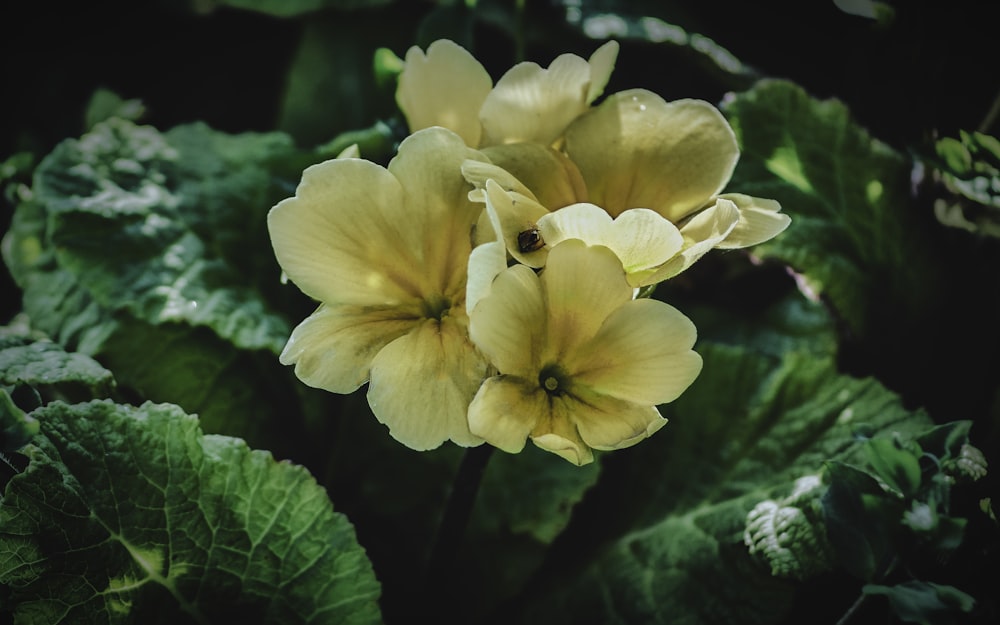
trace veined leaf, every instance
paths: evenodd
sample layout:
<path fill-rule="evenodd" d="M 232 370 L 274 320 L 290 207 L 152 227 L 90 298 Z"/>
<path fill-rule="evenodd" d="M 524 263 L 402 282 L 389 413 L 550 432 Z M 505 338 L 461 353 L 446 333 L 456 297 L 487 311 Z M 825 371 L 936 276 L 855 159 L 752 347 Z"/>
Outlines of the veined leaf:
<path fill-rule="evenodd" d="M 665 623 L 669 624 L 779 623 L 791 606 L 795 584 L 774 577 L 749 555 L 743 536 L 747 514 L 760 501 L 788 496 L 799 477 L 820 473 L 828 460 L 863 462 L 864 443 L 853 434 L 862 425 L 876 438 L 925 431 L 930 421 L 924 413 L 905 410 L 897 396 L 872 379 L 856 379 L 838 373 L 832 356 L 816 352 L 817 338 L 804 339 L 804 349 L 776 353 L 751 340 L 742 345 L 716 343 L 704 335 L 696 348 L 705 360 L 702 375 L 676 402 L 663 408 L 671 423 L 643 444 L 606 456 L 601 482 L 584 502 L 533 583 L 528 609 L 514 613 L 518 623 Z"/>
<path fill-rule="evenodd" d="M 41 423 L 41 434 L 19 451 L 28 459 L 26 468 L 9 480 L 0 503 L 0 580 L 8 593 L 4 609 L 13 613 L 15 622 L 98 623 L 379 623 L 379 584 L 348 520 L 334 510 L 325 492 L 301 466 L 275 461 L 269 452 L 251 451 L 241 439 L 201 434 L 197 419 L 172 405 L 147 403 L 139 407 L 94 401 L 75 405 L 56 402 L 31 413 Z"/>

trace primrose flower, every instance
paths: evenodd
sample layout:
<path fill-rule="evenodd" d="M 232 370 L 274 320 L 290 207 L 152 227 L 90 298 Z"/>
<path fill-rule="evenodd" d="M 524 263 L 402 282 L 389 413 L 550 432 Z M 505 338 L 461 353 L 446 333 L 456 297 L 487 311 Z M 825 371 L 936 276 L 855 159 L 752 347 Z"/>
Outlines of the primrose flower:
<path fill-rule="evenodd" d="M 508 251 L 518 261 L 536 267 L 544 265 L 548 249 L 569 237 L 595 244 L 643 236 L 644 229 L 652 228 L 680 245 L 665 259 L 663 245 L 650 254 L 630 254 L 639 264 L 625 267 L 634 286 L 652 285 L 680 273 L 712 248 L 730 249 L 753 246 L 779 234 L 791 221 L 777 202 L 737 193 L 720 194 L 728 183 L 740 155 L 735 134 L 721 113 L 708 102 L 690 99 L 668 102 L 647 90 L 635 89 L 609 95 L 604 101 L 573 120 L 565 130 L 558 156 L 540 151 L 537 145 L 515 144 L 488 151 L 489 162 L 467 162 L 462 171 L 481 193 L 476 197 L 496 213 Z M 485 192 L 487 180 L 493 180 L 511 195 L 509 201 Z M 534 232 L 530 246 L 525 246 L 525 232 Z"/>
<path fill-rule="evenodd" d="M 499 372 L 485 380 L 468 409 L 470 431 L 506 452 L 520 452 L 529 437 L 536 445 L 581 466 L 594 460 L 593 451 L 625 448 L 647 438 L 666 423 L 656 406 L 676 399 L 698 376 L 703 362 L 693 348 L 697 331 L 689 319 L 670 305 L 654 299 L 634 299 L 619 259 L 607 246 L 589 246 L 578 240 L 568 240 L 553 247 L 540 274 L 523 264 L 515 264 L 497 275 L 488 293 L 478 300 L 470 315 L 470 336 Z"/>
<path fill-rule="evenodd" d="M 461 136 L 469 146 L 481 148 L 512 143 L 527 142 L 548 145 L 556 141 L 575 118 L 589 109 L 591 104 L 602 92 L 610 77 L 619 49 L 617 42 L 610 41 L 602 45 L 587 61 L 573 54 L 560 55 L 545 69 L 532 62 L 522 62 L 512 67 L 494 85 L 485 68 L 466 50 L 450 40 L 443 39 L 432 42 L 425 53 L 417 46 L 411 47 L 405 57 L 404 68 L 399 77 L 396 98 L 412 132 L 432 126 L 449 128 Z"/>
<path fill-rule="evenodd" d="M 483 207 L 468 200 L 468 186 L 459 170 L 463 160 L 481 158 L 457 135 L 440 127 L 417 132 L 403 141 L 388 168 L 357 158 L 337 158 L 306 169 L 295 196 L 279 202 L 268 214 L 268 226 L 275 255 L 286 276 L 307 295 L 320 302 L 318 309 L 295 328 L 280 357 L 280 363 L 295 366 L 295 373 L 305 384 L 337 393 L 350 393 L 369 381 L 368 400 L 376 418 L 389 427 L 391 435 L 414 450 L 433 449 L 448 439 L 464 447 L 480 444 L 483 440 L 469 431 L 465 410 L 487 373 L 487 364 L 469 340 L 465 298 L 467 264 L 471 249 L 470 231 Z"/>

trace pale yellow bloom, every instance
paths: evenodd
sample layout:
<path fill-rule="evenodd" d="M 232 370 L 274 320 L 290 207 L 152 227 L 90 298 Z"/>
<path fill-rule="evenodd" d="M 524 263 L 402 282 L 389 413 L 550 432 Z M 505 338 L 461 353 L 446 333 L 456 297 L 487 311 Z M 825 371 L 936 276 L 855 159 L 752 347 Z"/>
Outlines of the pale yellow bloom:
<path fill-rule="evenodd" d="M 274 206 L 267 219 L 274 252 L 283 271 L 305 294 L 322 303 L 315 312 L 296 327 L 280 357 L 282 364 L 295 365 L 296 375 L 308 385 L 337 393 L 351 393 L 368 381 L 368 399 L 374 413 L 396 439 L 416 450 L 432 449 L 448 439 L 462 446 L 479 445 L 483 440 L 469 431 L 465 410 L 487 372 L 487 364 L 469 340 L 465 300 L 467 265 L 471 249 L 470 231 L 483 207 L 468 200 L 469 187 L 459 169 L 464 160 L 482 158 L 457 135 L 440 127 L 415 133 L 403 141 L 388 168 L 358 158 L 339 158 L 310 167 L 304 173 L 295 195 Z"/>
<path fill-rule="evenodd" d="M 666 101 L 651 92 L 638 89 L 611 94 L 602 103 L 576 118 L 566 129 L 558 156 L 551 155 L 552 149 L 530 144 L 505 145 L 487 152 L 490 162 L 467 162 L 463 170 L 467 179 L 483 192 L 489 179 L 496 181 L 511 197 L 505 202 L 495 194 L 482 193 L 472 196 L 493 206 L 510 254 L 518 261 L 537 267 L 543 266 L 548 247 L 572 235 L 593 244 L 605 244 L 609 237 L 620 240 L 623 223 L 633 224 L 633 236 L 642 238 L 641 228 L 652 228 L 676 240 L 674 229 L 680 233 L 683 242 L 670 258 L 653 267 L 645 262 L 657 254 L 643 255 L 641 269 L 630 268 L 630 259 L 624 257 L 633 285 L 648 285 L 670 278 L 688 267 L 712 248 L 732 249 L 755 245 L 778 235 L 791 222 L 777 202 L 735 193 L 721 194 L 728 183 L 740 154 L 735 135 L 722 114 L 711 104 L 697 100 Z M 538 227 L 544 245 L 527 251 L 517 244 L 523 231 Z M 580 208 L 581 203 L 599 207 L 614 219 L 614 225 L 589 208 Z M 629 215 L 634 210 L 652 211 L 660 217 Z M 549 242 L 541 226 L 545 221 L 554 240 Z M 610 227 L 620 232 L 604 232 Z"/>
<path fill-rule="evenodd" d="M 609 80 L 618 52 L 618 42 L 611 41 L 603 44 L 587 61 L 573 54 L 561 54 L 546 69 L 532 62 L 519 63 L 506 72 L 495 85 L 484 67 L 466 50 L 450 40 L 438 40 L 429 45 L 426 53 L 416 46 L 410 48 L 406 54 L 404 68 L 399 77 L 396 97 L 398 106 L 406 118 L 411 132 L 433 126 L 446 127 L 458 133 L 471 148 L 526 142 L 549 145 L 558 139 L 573 120 L 586 111 L 603 90 Z"/>
<path fill-rule="evenodd" d="M 578 240 L 568 240 L 551 248 L 545 268 L 539 273 L 519 263 L 502 271 L 471 312 L 470 336 L 499 372 L 485 381 L 468 409 L 471 432 L 504 451 L 518 453 L 529 438 L 538 446 L 581 466 L 593 460 L 593 450 L 622 449 L 645 439 L 666 423 L 656 406 L 675 400 L 698 376 L 703 362 L 693 348 L 697 331 L 689 319 L 670 305 L 654 299 L 634 299 L 620 261 L 608 247 L 587 245 Z"/>

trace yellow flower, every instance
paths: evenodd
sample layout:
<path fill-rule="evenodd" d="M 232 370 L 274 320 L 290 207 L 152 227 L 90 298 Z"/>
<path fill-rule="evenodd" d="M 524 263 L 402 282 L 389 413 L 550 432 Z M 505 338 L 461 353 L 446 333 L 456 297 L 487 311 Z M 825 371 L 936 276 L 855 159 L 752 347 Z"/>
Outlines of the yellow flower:
<path fill-rule="evenodd" d="M 538 267 L 544 264 L 548 248 L 571 235 L 597 245 L 609 237 L 621 240 L 621 234 L 605 234 L 611 223 L 591 210 L 597 205 L 615 220 L 614 228 L 642 235 L 636 225 L 665 232 L 679 231 L 682 243 L 671 257 L 657 265 L 628 271 L 633 285 L 648 285 L 670 278 L 685 269 L 712 248 L 731 249 L 755 245 L 778 235 L 790 222 L 777 202 L 736 193 L 721 194 L 731 177 L 740 152 L 732 129 L 719 111 L 707 102 L 689 99 L 668 102 L 648 91 L 636 89 L 613 94 L 567 126 L 558 157 L 530 144 L 505 145 L 487 152 L 490 162 L 468 162 L 463 170 L 469 182 L 485 192 L 487 180 L 493 180 L 510 193 L 510 201 L 502 201 L 494 194 L 483 193 L 478 196 L 495 210 L 509 251 L 516 260 Z M 538 228 L 543 245 L 530 250 L 532 260 L 525 260 L 525 250 L 514 243 L 529 228 Z M 627 215 L 623 224 L 618 220 L 637 208 L 654 213 L 660 218 Z M 545 238 L 543 220 L 553 239 Z"/>
<path fill-rule="evenodd" d="M 520 263 L 503 270 L 471 312 L 470 336 L 499 372 L 485 381 L 468 409 L 471 431 L 505 452 L 520 452 L 527 440 L 580 466 L 593 461 L 593 451 L 625 448 L 651 435 L 666 423 L 656 406 L 676 399 L 698 376 L 703 362 L 693 349 L 697 331 L 689 319 L 665 302 L 651 299 L 633 299 L 619 259 L 605 246 L 589 246 L 578 240 L 569 240 L 552 247 L 545 268 L 539 273 Z"/>
<path fill-rule="evenodd" d="M 483 440 L 469 431 L 465 410 L 487 372 L 487 364 L 469 340 L 465 295 L 471 229 L 483 207 L 468 200 L 469 187 L 459 170 L 463 160 L 482 158 L 452 132 L 436 127 L 416 133 L 403 141 L 388 168 L 358 158 L 337 158 L 306 169 L 295 196 L 284 200 L 269 211 L 268 224 L 275 255 L 284 273 L 307 295 L 321 303 L 316 311 L 295 328 L 280 358 L 305 384 L 337 393 L 350 393 L 369 381 L 367 396 L 373 412 L 396 439 L 416 450 L 432 449 L 448 439 L 462 446 L 479 445 Z"/>
<path fill-rule="evenodd" d="M 398 106 L 406 118 L 411 132 L 433 126 L 449 128 L 461 136 L 470 147 L 482 147 L 522 142 L 532 142 L 547 145 L 556 141 L 575 118 L 589 109 L 591 103 L 601 94 L 609 79 L 618 53 L 618 43 L 613 41 L 605 43 L 587 60 L 571 54 L 560 55 L 545 69 L 532 62 L 519 63 L 506 72 L 495 85 L 483 66 L 466 50 L 452 41 L 444 39 L 433 42 L 424 53 L 418 46 L 411 47 L 406 54 L 404 68 L 399 77 L 396 97 Z"/>

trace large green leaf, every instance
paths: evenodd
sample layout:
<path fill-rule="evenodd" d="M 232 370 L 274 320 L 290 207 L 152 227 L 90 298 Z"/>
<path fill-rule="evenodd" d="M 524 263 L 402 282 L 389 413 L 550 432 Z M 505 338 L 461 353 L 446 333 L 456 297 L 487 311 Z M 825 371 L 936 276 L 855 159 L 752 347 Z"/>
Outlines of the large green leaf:
<path fill-rule="evenodd" d="M 791 226 L 779 236 L 755 249 L 761 255 L 782 260 L 803 275 L 813 290 L 828 298 L 853 334 L 868 338 L 875 328 L 885 328 L 885 322 L 911 319 L 914 311 L 934 310 L 933 294 L 939 286 L 940 274 L 927 250 L 933 249 L 926 227 L 932 216 L 916 212 L 910 198 L 910 164 L 907 158 L 871 136 L 855 122 L 846 106 L 838 100 L 815 100 L 793 82 L 766 80 L 724 102 L 723 109 L 737 133 L 743 152 L 730 188 L 753 195 L 777 199 L 792 218 Z"/>
<path fill-rule="evenodd" d="M 828 460 L 862 461 L 865 449 L 854 434 L 859 427 L 876 436 L 922 431 L 930 421 L 924 413 L 907 411 L 896 396 L 872 379 L 858 379 L 839 374 L 831 354 L 822 354 L 815 337 L 800 340 L 800 349 L 772 350 L 758 338 L 743 345 L 716 342 L 704 333 L 696 348 L 704 358 L 703 374 L 675 403 L 665 407 L 670 423 L 647 442 L 606 456 L 601 482 L 581 507 L 532 585 L 528 607 L 515 613 L 518 623 L 779 623 L 791 607 L 795 587 L 792 581 L 774 577 L 768 568 L 752 558 L 744 541 L 747 514 L 760 501 L 789 496 L 799 478 L 820 473 Z M 797 323 L 786 324 L 783 345 L 793 343 L 787 333 L 801 331 L 804 314 Z M 781 333 L 776 325 L 767 330 L 772 336 Z"/>
<path fill-rule="evenodd" d="M 116 372 L 120 386 L 144 399 L 173 402 L 201 415 L 206 431 L 233 434 L 284 455 L 302 424 L 294 419 L 274 420 L 273 406 L 286 406 L 293 415 L 297 399 L 292 375 L 275 358 L 290 333 L 290 324 L 277 310 L 284 307 L 299 313 L 311 305 L 302 297 L 294 301 L 279 285 L 280 271 L 272 254 L 266 228 L 266 211 L 295 185 L 277 174 L 286 157 L 301 160 L 287 135 L 279 133 L 229 135 L 199 123 L 179 126 L 165 133 L 118 118 L 110 118 L 79 139 L 63 141 L 37 168 L 30 196 L 18 206 L 3 246 L 4 258 L 23 293 L 23 308 L 32 325 L 69 349 L 91 355 Z"/>
<path fill-rule="evenodd" d="M 41 423 L 41 434 L 19 451 L 27 457 L 27 467 L 8 482 L 0 506 L 0 581 L 9 593 L 4 609 L 13 613 L 16 623 L 367 623 L 379 623 L 379 584 L 347 518 L 335 511 L 325 492 L 303 467 L 275 460 L 269 452 L 253 451 L 240 439 L 202 434 L 196 418 L 169 404 L 119 405 L 106 400 L 70 405 L 58 401 L 31 413 Z"/>
<path fill-rule="evenodd" d="M 49 243 L 56 249 L 59 266 L 73 273 L 102 308 L 125 312 L 153 324 L 178 321 L 207 326 L 240 348 L 280 350 L 289 330 L 287 322 L 271 311 L 251 281 L 257 274 L 241 270 L 268 249 L 262 218 L 275 196 L 266 160 L 293 151 L 286 135 L 224 135 L 199 124 L 179 127 L 166 134 L 115 117 L 98 125 L 81 139 L 62 142 L 37 168 L 33 198 L 47 210 Z"/>
<path fill-rule="evenodd" d="M 61 346 L 50 341 L 35 341 L 27 337 L 0 334 L 0 386 L 15 388 L 23 386 L 31 387 L 39 395 L 45 395 L 47 399 L 64 399 L 72 401 L 107 397 L 116 385 L 113 375 L 93 359 L 83 354 L 66 352 Z"/>

